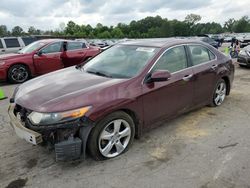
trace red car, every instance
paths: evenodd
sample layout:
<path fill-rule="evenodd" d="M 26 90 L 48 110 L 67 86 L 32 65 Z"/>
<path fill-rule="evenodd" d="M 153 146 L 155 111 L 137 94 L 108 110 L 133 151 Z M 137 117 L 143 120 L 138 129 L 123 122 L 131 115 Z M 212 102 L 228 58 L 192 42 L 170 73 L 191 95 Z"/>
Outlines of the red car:
<path fill-rule="evenodd" d="M 20 85 L 14 92 L 9 110 L 11 122 L 18 136 L 33 144 L 38 144 L 42 142 L 49 143 L 54 146 L 57 160 L 80 157 L 80 153 L 85 154 L 86 146 L 91 156 L 98 160 L 113 158 L 127 151 L 135 136 L 140 137 L 142 133 L 180 114 L 206 105 L 215 106 L 220 106 L 230 92 L 234 76 L 234 67 L 231 60 L 213 47 L 205 43 L 191 40 L 171 39 L 152 40 L 142 40 L 120 43 L 99 54 L 83 66 L 77 66 L 68 68 L 39 77 Z"/>
<path fill-rule="evenodd" d="M 25 81 L 31 77 L 44 74 L 60 69 L 74 65 L 80 64 L 89 58 L 95 56 L 100 52 L 100 48 L 94 47 L 89 46 L 84 43 L 79 41 L 75 41 L 56 39 L 46 39 L 37 41 L 27 46 L 15 54 L 8 54 L 0 55 L 0 80 L 7 80 L 12 83 L 21 83 Z"/>

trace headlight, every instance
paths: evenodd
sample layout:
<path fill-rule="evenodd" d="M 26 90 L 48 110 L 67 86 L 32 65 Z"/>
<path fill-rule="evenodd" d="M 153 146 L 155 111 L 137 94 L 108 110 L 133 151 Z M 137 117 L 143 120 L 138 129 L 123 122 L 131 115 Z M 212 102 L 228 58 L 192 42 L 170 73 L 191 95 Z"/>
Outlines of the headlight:
<path fill-rule="evenodd" d="M 37 125 L 47 125 L 51 124 L 60 123 L 76 119 L 85 115 L 91 107 L 92 106 L 88 106 L 79 109 L 67 111 L 66 112 L 54 113 L 46 113 L 32 112 L 28 117 L 32 124 Z"/>
<path fill-rule="evenodd" d="M 5 64 L 5 62 L 0 60 L 0 66 L 1 66 Z"/>
<path fill-rule="evenodd" d="M 250 57 L 250 51 L 245 51 L 248 56 Z"/>

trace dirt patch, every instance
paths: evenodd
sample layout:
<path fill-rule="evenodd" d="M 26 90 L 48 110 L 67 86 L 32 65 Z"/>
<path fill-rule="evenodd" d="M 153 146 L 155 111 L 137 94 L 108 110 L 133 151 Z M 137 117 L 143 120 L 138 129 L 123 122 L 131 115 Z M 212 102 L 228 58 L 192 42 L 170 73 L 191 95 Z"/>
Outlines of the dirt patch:
<path fill-rule="evenodd" d="M 21 188 L 25 186 L 27 181 L 28 181 L 28 178 L 24 179 L 18 179 L 13 181 L 8 184 L 9 185 L 5 187 L 7 188 Z"/>
<path fill-rule="evenodd" d="M 37 159 L 30 159 L 30 161 L 29 159 L 25 165 L 26 168 L 30 169 L 36 166 L 37 164 Z"/>

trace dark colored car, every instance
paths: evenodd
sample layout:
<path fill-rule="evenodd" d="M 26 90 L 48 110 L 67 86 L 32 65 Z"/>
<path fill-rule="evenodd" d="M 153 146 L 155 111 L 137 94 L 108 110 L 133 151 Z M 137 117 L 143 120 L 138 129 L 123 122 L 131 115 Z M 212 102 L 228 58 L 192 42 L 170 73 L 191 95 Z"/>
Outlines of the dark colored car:
<path fill-rule="evenodd" d="M 199 40 L 203 42 L 207 43 L 216 48 L 220 47 L 219 46 L 219 42 L 218 42 L 211 38 L 207 37 L 198 37 Z"/>
<path fill-rule="evenodd" d="M 222 104 L 225 98 L 230 92 L 234 75 L 234 67 L 231 59 L 205 43 L 190 40 L 172 39 L 137 40 L 118 44 L 101 53 L 82 66 L 71 67 L 36 78 L 21 85 L 14 92 L 9 111 L 11 122 L 18 136 L 33 144 L 39 144 L 46 141 L 54 146 L 57 160 L 77 158 L 85 155 L 86 147 L 93 158 L 97 160 L 112 158 L 124 153 L 132 143 L 135 136 L 140 137 L 142 133 L 161 124 L 166 120 L 193 109 L 207 105 L 218 106 Z"/>
<path fill-rule="evenodd" d="M 99 48 L 87 46 L 86 44 L 82 42 L 66 40 L 56 39 L 46 39 L 37 41 L 25 47 L 17 53 L 0 55 L 0 80 L 7 80 L 12 83 L 21 83 L 27 80 L 31 77 L 51 72 L 60 69 L 74 65 L 80 64 L 87 59 L 96 55 L 100 52 Z"/>
<path fill-rule="evenodd" d="M 244 47 L 246 48 L 241 49 L 240 54 L 239 52 L 238 56 L 237 60 L 240 66 L 246 67 L 250 67 L 250 45 L 248 46 Z"/>

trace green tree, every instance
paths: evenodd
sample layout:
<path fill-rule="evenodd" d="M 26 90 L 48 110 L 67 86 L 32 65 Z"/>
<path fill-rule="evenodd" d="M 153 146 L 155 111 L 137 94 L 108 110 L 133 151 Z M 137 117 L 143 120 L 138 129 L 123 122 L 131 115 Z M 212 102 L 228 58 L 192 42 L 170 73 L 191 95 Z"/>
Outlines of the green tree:
<path fill-rule="evenodd" d="M 224 27 L 226 31 L 233 32 L 233 28 L 235 23 L 235 19 L 231 18 L 229 20 L 225 22 Z"/>
<path fill-rule="evenodd" d="M 0 36 L 3 37 L 8 35 L 8 33 L 7 26 L 5 25 L 0 25 Z"/>
<path fill-rule="evenodd" d="M 15 36 L 22 36 L 24 34 L 23 29 L 19 26 L 15 26 L 12 30 L 12 35 Z"/>
<path fill-rule="evenodd" d="M 190 24 L 191 27 L 201 20 L 201 16 L 196 14 L 190 14 L 185 17 L 185 21 L 183 21 L 187 23 Z"/>

